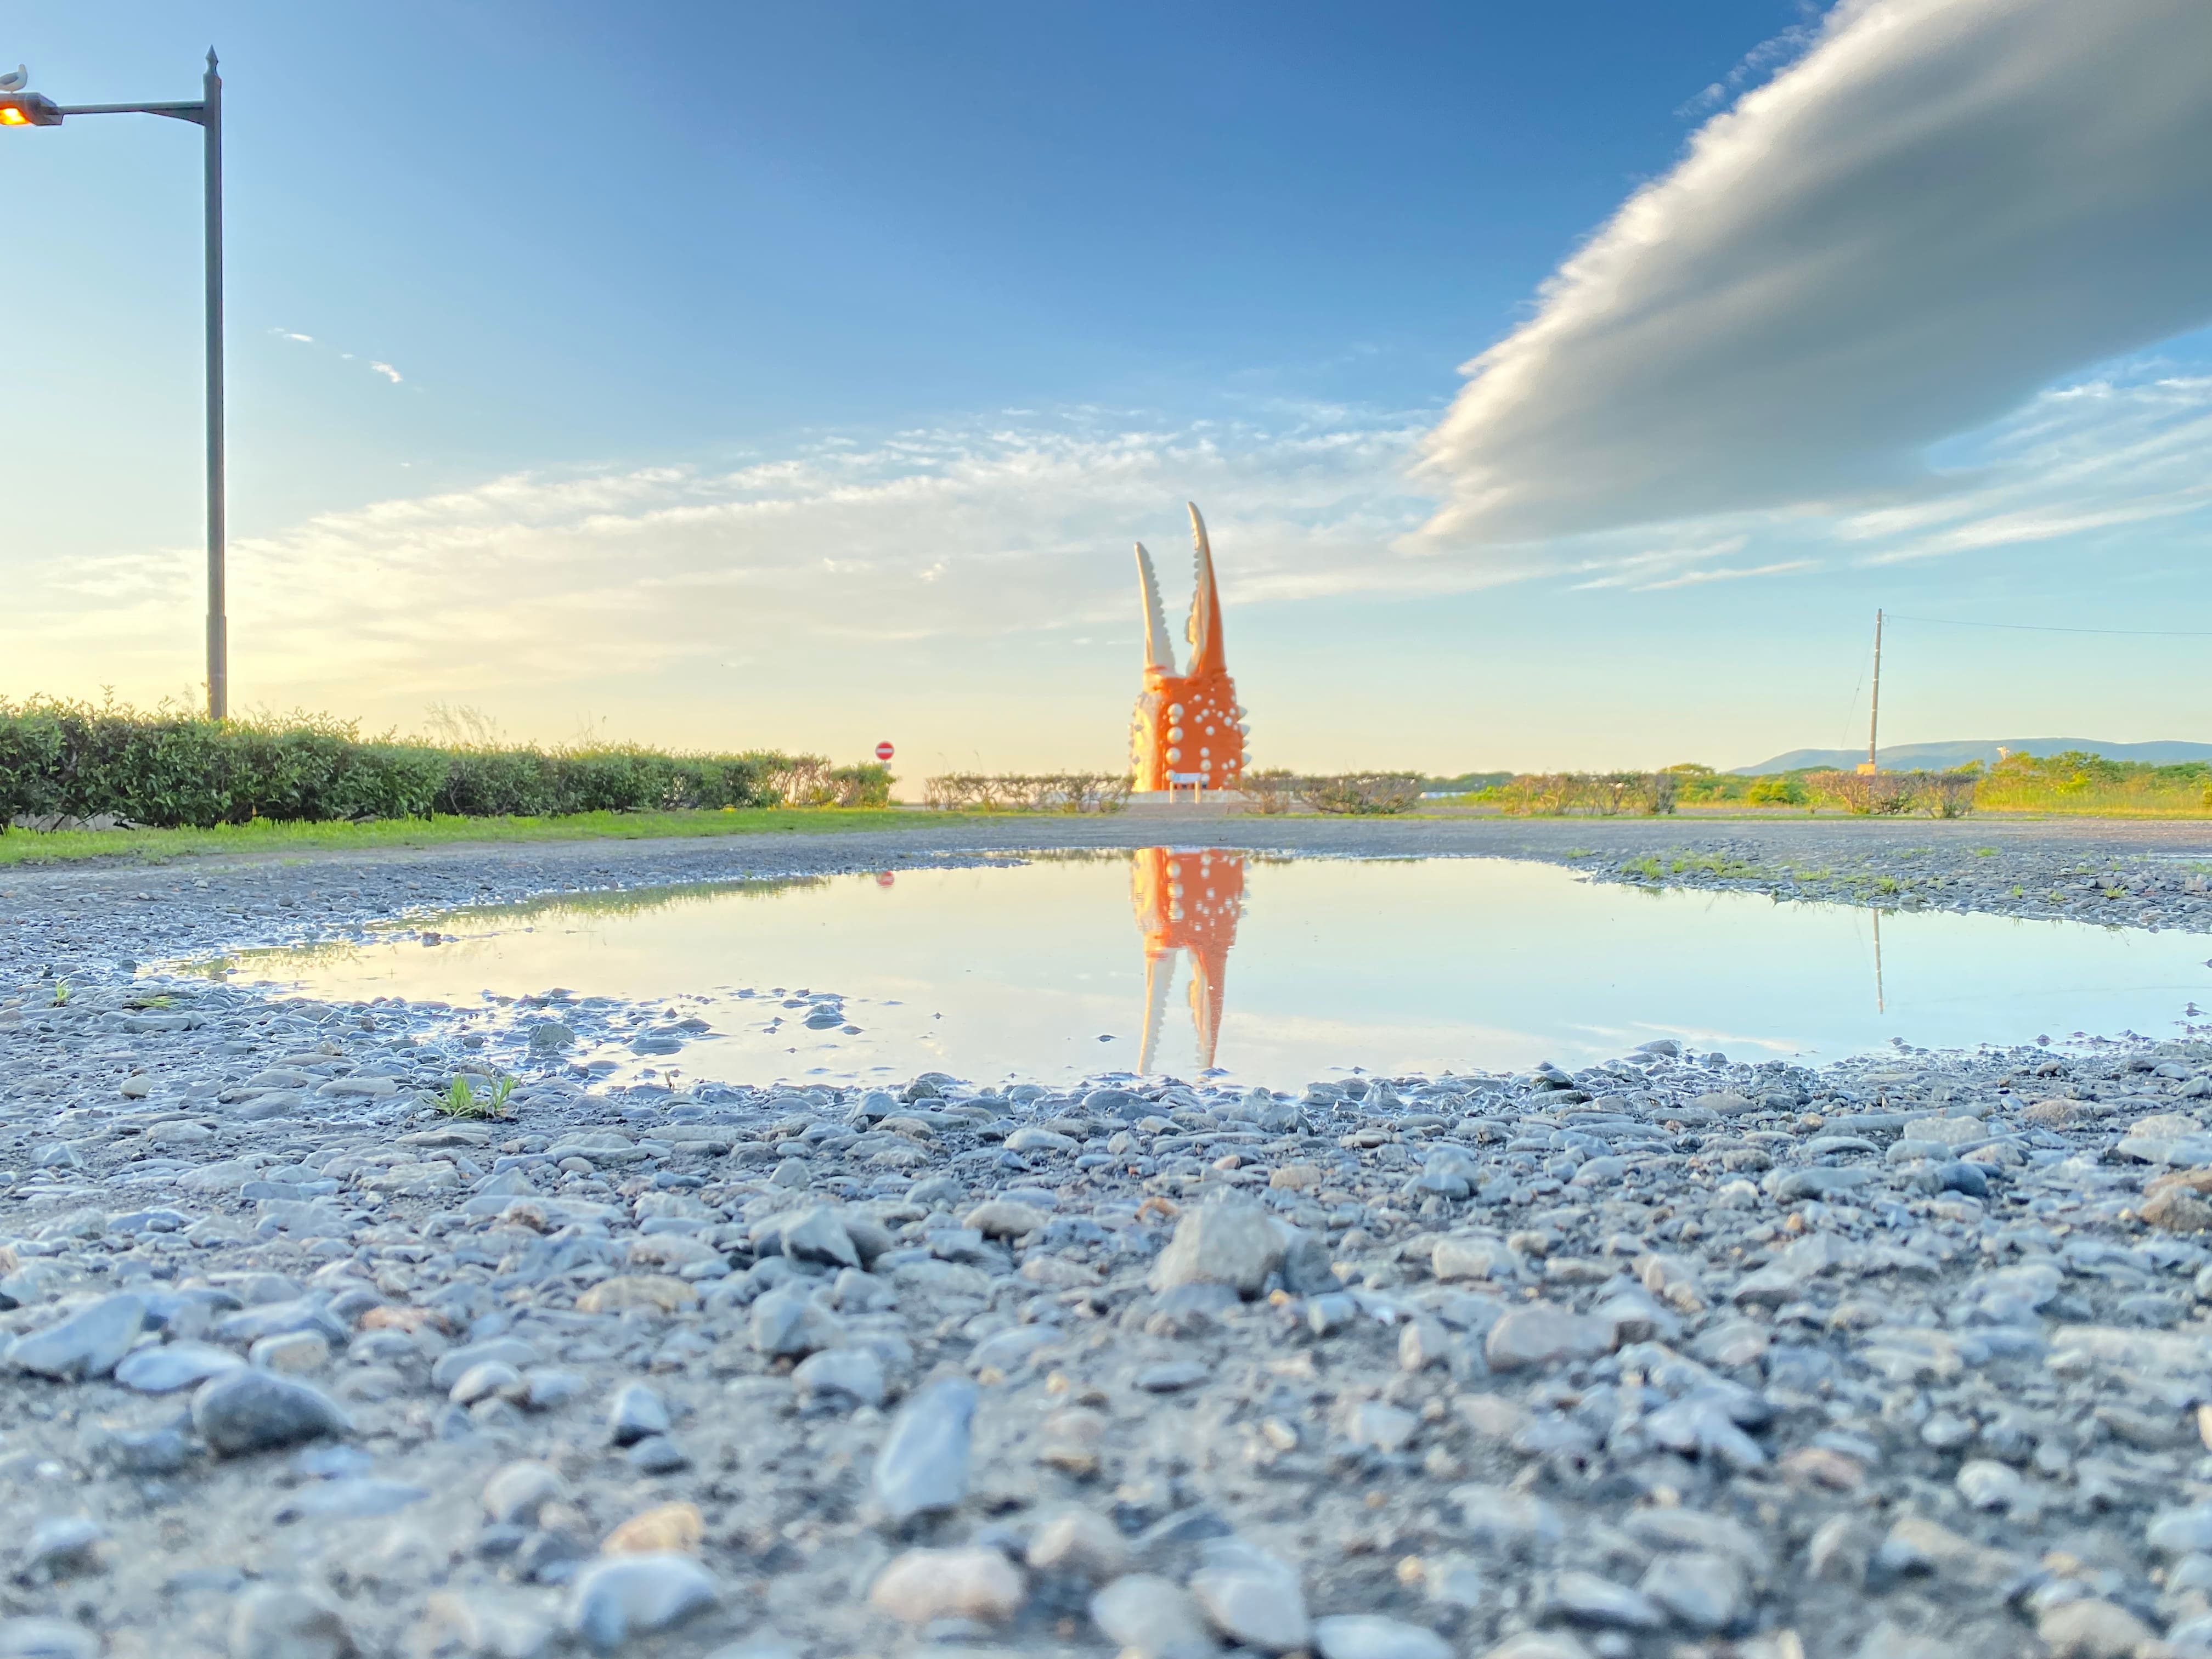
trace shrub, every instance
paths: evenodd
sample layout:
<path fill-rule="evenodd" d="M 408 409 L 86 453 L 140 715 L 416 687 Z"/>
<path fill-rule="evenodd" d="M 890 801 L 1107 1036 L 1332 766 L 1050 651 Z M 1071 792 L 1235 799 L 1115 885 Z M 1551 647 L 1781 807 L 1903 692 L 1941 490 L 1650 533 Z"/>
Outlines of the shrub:
<path fill-rule="evenodd" d="M 1632 811 L 1648 816 L 1672 815 L 1676 807 L 1680 774 L 1672 770 L 1651 773 L 1522 775 L 1497 787 L 1482 793 L 1481 799 L 1515 816 L 1557 816 L 1579 813 L 1610 817 Z"/>
<path fill-rule="evenodd" d="M 1284 768 L 1245 773 L 1240 781 L 1240 789 L 1263 815 L 1279 815 L 1288 812 L 1296 799 L 1298 780 L 1294 774 Z"/>
<path fill-rule="evenodd" d="M 2018 753 L 2006 756 L 1984 772 L 1976 798 L 1978 805 L 1995 810 L 2097 811 L 2141 813 L 2199 814 L 2212 805 L 2212 765 L 2202 761 L 2165 765 L 2111 760 L 2091 752 L 2069 751 L 2043 758 Z"/>
<path fill-rule="evenodd" d="M 252 821 L 556 815 L 586 811 L 770 806 L 790 798 L 787 782 L 808 778 L 808 804 L 887 805 L 891 775 L 882 766 L 831 769 L 820 759 L 771 754 L 677 755 L 631 745 L 565 750 L 362 738 L 354 725 L 310 714 L 213 722 L 168 704 L 150 712 L 37 698 L 20 707 L 0 702 L 0 830 L 18 817 L 83 819 L 107 814 L 154 827 L 207 827 Z"/>
<path fill-rule="evenodd" d="M 1969 768 L 1950 772 L 1867 773 L 1832 771 L 1810 773 L 1805 781 L 1817 799 L 1857 815 L 1893 816 L 1919 811 L 1932 816 L 1949 818 L 1965 816 L 1974 809 L 1978 768 Z"/>
<path fill-rule="evenodd" d="M 1419 774 L 1351 774 L 1298 779 L 1295 787 L 1298 798 L 1316 812 L 1331 815 L 1396 815 L 1408 811 L 1421 797 L 1423 780 Z"/>
<path fill-rule="evenodd" d="M 1127 775 L 1089 774 L 1034 775 L 950 774 L 925 780 L 924 804 L 943 810 L 992 811 L 1012 811 L 1074 813 L 1113 813 L 1126 807 L 1133 783 Z"/>
<path fill-rule="evenodd" d="M 1808 804 L 1811 797 L 1802 779 L 1789 774 L 1776 774 L 1759 777 L 1752 781 L 1745 793 L 1745 799 L 1752 805 L 1801 806 Z"/>

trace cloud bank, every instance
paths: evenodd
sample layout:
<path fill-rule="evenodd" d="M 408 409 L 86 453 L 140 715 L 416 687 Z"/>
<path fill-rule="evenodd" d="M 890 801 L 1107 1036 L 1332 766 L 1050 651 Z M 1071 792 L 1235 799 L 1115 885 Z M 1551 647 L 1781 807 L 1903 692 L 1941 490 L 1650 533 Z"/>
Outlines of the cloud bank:
<path fill-rule="evenodd" d="M 2176 334 L 2212 316 L 2212 107 L 2203 70 L 2212 60 L 2212 7 L 2199 0 L 2135 0 L 2109 7 L 2069 0 L 1843 0 L 1799 62 L 1699 130 L 1672 173 L 1640 191 L 1546 285 L 1533 319 L 1463 368 L 1472 380 L 1423 447 L 1422 480 L 1447 499 L 1424 532 L 1429 546 L 1522 542 L 1765 509 L 1856 510 L 1928 490 L 1924 450 L 1936 440 L 1993 422 L 2066 373 Z"/>

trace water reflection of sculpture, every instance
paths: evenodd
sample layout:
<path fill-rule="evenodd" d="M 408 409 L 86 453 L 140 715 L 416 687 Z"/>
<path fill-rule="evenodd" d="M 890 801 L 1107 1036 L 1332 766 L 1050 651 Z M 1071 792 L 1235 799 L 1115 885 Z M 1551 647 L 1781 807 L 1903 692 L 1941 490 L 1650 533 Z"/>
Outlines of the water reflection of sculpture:
<path fill-rule="evenodd" d="M 1178 672 L 1174 646 L 1169 640 L 1154 568 L 1141 543 L 1136 548 L 1146 629 L 1142 689 L 1133 714 L 1131 736 L 1133 787 L 1139 792 L 1156 792 L 1191 786 L 1202 791 L 1235 789 L 1246 763 L 1245 746 L 1249 728 L 1226 666 L 1219 604 L 1206 527 L 1195 505 L 1188 505 L 1194 548 L 1194 592 L 1185 634 L 1191 653 L 1186 672 Z"/>
<path fill-rule="evenodd" d="M 1226 963 L 1241 915 L 1244 883 L 1244 855 L 1219 850 L 1153 848 L 1137 851 L 1133 867 L 1133 905 L 1146 955 L 1146 1014 L 1138 1065 L 1140 1073 L 1152 1071 L 1176 953 L 1188 951 L 1193 963 L 1188 994 L 1201 1069 L 1213 1066 L 1223 1011 Z"/>

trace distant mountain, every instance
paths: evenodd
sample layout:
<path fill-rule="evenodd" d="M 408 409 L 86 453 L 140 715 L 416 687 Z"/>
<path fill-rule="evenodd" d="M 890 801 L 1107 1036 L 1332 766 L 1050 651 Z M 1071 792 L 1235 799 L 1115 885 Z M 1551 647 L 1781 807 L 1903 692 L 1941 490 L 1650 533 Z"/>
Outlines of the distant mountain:
<path fill-rule="evenodd" d="M 1939 770 L 1958 767 L 1976 760 L 1991 763 L 2000 758 L 2000 750 L 2046 757 L 2071 750 L 2097 754 L 2109 759 L 2163 764 L 2212 759 L 2212 744 L 2182 741 L 2160 741 L 2130 744 L 2071 738 L 1936 743 L 1883 747 L 1879 751 L 1879 763 L 1887 769 Z M 1813 768 L 1847 769 L 1864 761 L 1865 750 L 1795 750 L 1756 764 L 1732 769 L 1736 775 L 1758 775 Z"/>

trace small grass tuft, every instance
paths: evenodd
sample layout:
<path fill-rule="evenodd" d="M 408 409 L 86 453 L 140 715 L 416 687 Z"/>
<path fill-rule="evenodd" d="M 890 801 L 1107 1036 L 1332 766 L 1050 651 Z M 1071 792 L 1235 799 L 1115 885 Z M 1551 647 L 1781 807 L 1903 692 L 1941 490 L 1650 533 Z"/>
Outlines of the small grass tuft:
<path fill-rule="evenodd" d="M 456 1076 L 443 1094 L 427 1096 L 428 1103 L 443 1115 L 459 1119 L 502 1120 L 514 1115 L 510 1100 L 515 1085 L 513 1079 L 504 1076 L 493 1079 L 485 1090 L 479 1091 L 466 1076 Z"/>

